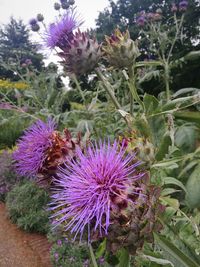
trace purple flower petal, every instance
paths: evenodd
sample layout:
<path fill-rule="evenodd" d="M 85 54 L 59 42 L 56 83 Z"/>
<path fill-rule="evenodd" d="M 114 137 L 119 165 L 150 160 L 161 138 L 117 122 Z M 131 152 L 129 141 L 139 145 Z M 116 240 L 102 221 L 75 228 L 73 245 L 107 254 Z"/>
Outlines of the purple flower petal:
<path fill-rule="evenodd" d="M 21 175 L 31 177 L 36 175 L 42 166 L 44 161 L 45 161 L 46 157 L 45 153 L 49 147 L 51 147 L 52 142 L 50 138 L 55 128 L 55 124 L 54 121 L 50 120 L 46 123 L 40 120 L 32 125 L 25 131 L 24 136 L 22 136 L 17 145 L 17 150 L 13 154 L 13 159 L 17 162 L 15 163 L 16 171 Z"/>
<path fill-rule="evenodd" d="M 56 189 L 52 197 L 53 199 L 51 210 L 55 210 L 55 214 L 51 217 L 58 217 L 57 224 L 58 225 L 65 222 L 65 227 L 68 232 L 69 229 L 73 235 L 74 233 L 74 240 L 79 233 L 81 238 L 86 227 L 88 230 L 88 239 L 90 239 L 90 225 L 93 225 L 94 230 L 99 231 L 100 235 L 107 235 L 110 222 L 110 213 L 113 199 L 117 197 L 123 201 L 126 197 L 125 193 L 133 181 L 141 177 L 144 174 L 137 174 L 135 168 L 141 163 L 137 162 L 134 165 L 132 162 L 135 155 L 125 155 L 125 150 L 124 146 L 119 149 L 119 145 L 116 141 L 112 146 L 110 142 L 106 143 L 99 142 L 99 144 L 96 144 L 86 149 L 85 154 L 81 150 L 77 150 L 77 156 L 75 161 L 68 161 L 64 168 L 60 168 L 57 179 L 55 179 Z"/>

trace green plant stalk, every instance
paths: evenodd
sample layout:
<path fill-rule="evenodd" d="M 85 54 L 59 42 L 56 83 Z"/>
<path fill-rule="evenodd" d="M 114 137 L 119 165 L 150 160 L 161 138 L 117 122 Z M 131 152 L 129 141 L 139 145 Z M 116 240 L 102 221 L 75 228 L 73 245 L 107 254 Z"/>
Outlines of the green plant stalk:
<path fill-rule="evenodd" d="M 135 80 L 134 69 L 133 67 L 129 67 L 128 69 L 129 77 L 128 85 L 133 98 L 141 107 L 144 112 L 145 107 L 144 109 L 144 105 L 139 96 L 137 92 L 137 89 L 135 85 Z"/>
<path fill-rule="evenodd" d="M 82 91 L 79 83 L 77 79 L 76 75 L 72 75 L 71 77 L 74 82 L 75 83 L 78 90 L 80 94 L 84 104 L 87 110 L 86 100 L 84 95 Z"/>
<path fill-rule="evenodd" d="M 165 61 L 164 64 L 164 74 L 165 72 L 164 76 L 165 80 L 166 93 L 167 103 L 170 99 L 170 87 L 169 83 L 170 71 L 169 66 L 167 61 Z"/>
<path fill-rule="evenodd" d="M 131 91 L 130 94 L 130 114 L 133 115 L 133 97 Z"/>
<path fill-rule="evenodd" d="M 130 114 L 126 113 L 128 112 L 123 111 L 123 110 L 120 104 L 114 94 L 114 90 L 113 90 L 112 86 L 103 75 L 99 69 L 97 67 L 95 70 L 96 73 L 98 78 L 102 81 L 104 88 L 110 97 L 113 103 L 116 108 L 120 113 L 130 129 L 132 129 L 131 125 Z M 128 114 L 127 115 L 122 115 L 122 113 L 126 114 Z M 129 118 L 128 117 L 128 116 L 126 116 L 129 115 Z M 123 112 L 120 112 L 121 111 Z"/>
<path fill-rule="evenodd" d="M 90 243 L 89 245 L 89 249 L 92 262 L 93 266 L 94 267 L 98 267 L 95 256 L 93 250 L 92 246 L 91 245 Z"/>
<path fill-rule="evenodd" d="M 117 109 L 122 109 L 121 106 L 116 98 L 114 94 L 114 92 L 111 85 L 106 79 L 98 68 L 96 68 L 95 71 L 99 79 L 103 82 L 104 88 L 110 97 L 113 103 Z"/>
<path fill-rule="evenodd" d="M 29 113 L 24 111 L 22 108 L 18 107 L 15 103 L 10 100 L 8 96 L 2 93 L 0 93 L 4 96 L 5 100 L 6 98 L 8 102 L 16 108 L 14 110 L 23 114 L 25 114 L 37 120 L 38 120 L 38 117 L 35 116 Z"/>

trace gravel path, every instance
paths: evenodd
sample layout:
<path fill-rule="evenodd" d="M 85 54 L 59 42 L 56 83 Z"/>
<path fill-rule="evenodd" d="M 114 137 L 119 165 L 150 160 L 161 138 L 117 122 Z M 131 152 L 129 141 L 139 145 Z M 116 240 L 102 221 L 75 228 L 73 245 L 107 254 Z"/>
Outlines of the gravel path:
<path fill-rule="evenodd" d="M 11 223 L 7 216 L 7 215 L 4 203 L 0 203 L 0 267 L 52 267 L 50 262 L 49 253 L 50 245 L 47 241 L 46 237 L 42 235 L 36 234 L 32 234 L 26 233 L 21 230 L 17 228 L 17 226 Z"/>

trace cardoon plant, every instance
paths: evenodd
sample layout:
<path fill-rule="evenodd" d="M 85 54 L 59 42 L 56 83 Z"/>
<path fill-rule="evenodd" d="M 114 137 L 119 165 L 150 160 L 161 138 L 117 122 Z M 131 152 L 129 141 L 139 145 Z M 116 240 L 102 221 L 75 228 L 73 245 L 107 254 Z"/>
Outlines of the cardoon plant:
<path fill-rule="evenodd" d="M 18 142 L 17 146 L 17 150 L 13 153 L 13 157 L 16 162 L 15 166 L 17 171 L 20 175 L 29 176 L 27 177 L 35 176 L 41 169 L 47 157 L 46 151 L 52 146 L 52 136 L 55 129 L 55 124 L 51 119 L 46 123 L 40 120 L 32 125 L 26 130 L 24 134 Z"/>
<path fill-rule="evenodd" d="M 51 24 L 48 29 L 45 35 L 45 42 L 47 47 L 52 49 L 57 47 L 62 51 L 56 51 L 57 55 L 63 60 L 61 62 L 63 66 L 65 71 L 69 74 L 78 76 L 89 72 L 93 70 L 97 63 L 101 55 L 100 46 L 94 37 L 90 37 L 89 32 L 81 32 L 79 28 L 77 32 L 73 32 L 84 22 L 77 16 L 77 14 L 73 11 L 68 10 L 61 16 L 57 22 Z"/>
<path fill-rule="evenodd" d="M 42 181 L 51 182 L 51 177 L 55 172 L 58 166 L 62 164 L 66 159 L 66 158 L 70 159 L 74 157 L 75 153 L 76 147 L 80 145 L 81 140 L 79 134 L 77 139 L 73 139 L 69 131 L 65 129 L 63 134 L 61 134 L 55 130 L 55 125 L 54 121 L 49 119 L 47 123 L 42 122 L 44 121 L 39 120 L 27 129 L 22 137 L 18 142 L 16 151 L 12 154 L 15 161 L 15 165 L 16 169 L 19 174 L 24 176 L 33 177 L 37 176 L 41 182 Z"/>
<path fill-rule="evenodd" d="M 66 13 L 60 18 L 55 22 L 51 24 L 50 25 L 46 33 L 46 35 L 45 39 L 47 47 L 51 48 L 52 49 L 56 47 L 58 47 L 62 50 L 66 51 L 68 47 L 72 37 L 73 37 L 73 31 L 79 27 L 82 23 L 82 20 L 80 20 L 75 12 L 70 11 L 66 11 Z"/>
<path fill-rule="evenodd" d="M 135 253 L 137 247 L 136 242 L 142 246 L 145 238 L 138 240 L 139 236 L 152 236 L 152 230 L 156 224 L 156 214 L 154 210 L 158 204 L 159 190 L 152 187 L 151 192 L 147 192 L 144 176 L 145 172 L 140 172 L 136 169 L 141 163 L 135 159 L 135 154 L 126 154 L 126 150 L 123 143 L 119 148 L 119 143 L 115 141 L 112 146 L 109 141 L 89 146 L 84 153 L 79 149 L 76 156 L 76 160 L 67 161 L 65 166 L 59 169 L 55 183 L 55 192 L 52 197 L 51 209 L 55 212 L 56 222 L 54 226 L 63 224 L 66 231 L 71 233 L 76 240 L 77 235 L 81 240 L 86 238 L 90 242 L 98 240 L 107 236 L 109 250 L 115 252 L 122 247 L 129 249 L 131 253 Z M 131 239 L 134 234 L 137 238 Z M 137 220 L 138 226 L 134 225 Z M 142 235 L 139 231 L 144 231 Z M 153 227 L 152 223 L 155 223 Z"/>

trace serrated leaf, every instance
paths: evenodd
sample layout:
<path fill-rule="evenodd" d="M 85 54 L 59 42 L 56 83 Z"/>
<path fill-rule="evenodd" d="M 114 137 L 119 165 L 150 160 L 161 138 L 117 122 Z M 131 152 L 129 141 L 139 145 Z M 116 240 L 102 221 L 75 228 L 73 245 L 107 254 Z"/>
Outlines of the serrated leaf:
<path fill-rule="evenodd" d="M 164 184 L 172 184 L 177 186 L 184 190 L 186 192 L 187 192 L 186 188 L 181 181 L 180 181 L 173 177 L 164 177 L 163 180 Z"/>
<path fill-rule="evenodd" d="M 186 187 L 187 191 L 186 200 L 190 208 L 195 208 L 200 207 L 200 164 L 196 166 L 196 167 L 189 178 L 187 182 Z"/>
<path fill-rule="evenodd" d="M 164 196 L 160 197 L 160 200 L 164 203 L 162 204 L 167 205 L 175 209 L 176 210 L 180 209 L 179 208 L 179 201 L 177 199 L 166 196 L 162 197 Z"/>
<path fill-rule="evenodd" d="M 145 108 L 145 113 L 148 115 L 154 114 L 155 113 L 157 108 L 159 104 L 159 102 L 156 98 L 156 97 L 153 96 L 148 94 L 145 94 L 143 100 Z"/>
<path fill-rule="evenodd" d="M 168 264 L 172 266 L 173 267 L 175 267 L 173 263 L 170 261 L 165 259 L 153 257 L 154 256 L 144 255 L 143 254 L 143 258 L 150 260 L 152 262 L 153 262 L 163 265 L 168 265 Z"/>
<path fill-rule="evenodd" d="M 117 267 L 130 267 L 130 258 L 129 254 L 127 250 L 123 248 L 124 249 L 121 249 L 118 253 L 119 265 L 118 263 Z"/>
<path fill-rule="evenodd" d="M 97 249 L 95 255 L 97 259 L 101 257 L 104 253 L 106 249 L 106 239 L 104 239 L 102 243 L 101 241 L 101 243 Z"/>
<path fill-rule="evenodd" d="M 166 188 L 162 190 L 161 195 L 162 196 L 167 196 L 174 193 L 179 192 L 181 191 L 179 190 L 177 190 L 173 188 Z"/>
<path fill-rule="evenodd" d="M 199 265 L 190 258 L 187 256 L 178 248 L 176 246 L 163 236 L 159 235 L 154 233 L 154 237 L 157 244 L 163 251 L 165 253 L 169 256 L 170 260 L 175 266 L 180 267 L 199 267 Z"/>
<path fill-rule="evenodd" d="M 181 157 L 176 157 L 176 158 L 164 160 L 156 163 L 152 165 L 152 168 L 167 167 L 169 167 L 173 165 L 174 163 L 178 168 L 178 165 L 176 163 L 181 161 L 183 158 Z"/>

